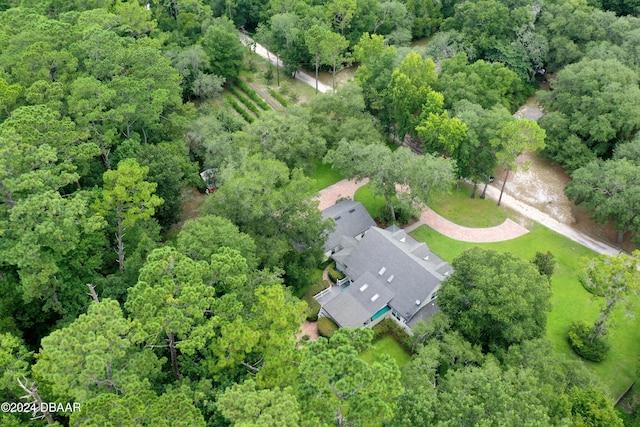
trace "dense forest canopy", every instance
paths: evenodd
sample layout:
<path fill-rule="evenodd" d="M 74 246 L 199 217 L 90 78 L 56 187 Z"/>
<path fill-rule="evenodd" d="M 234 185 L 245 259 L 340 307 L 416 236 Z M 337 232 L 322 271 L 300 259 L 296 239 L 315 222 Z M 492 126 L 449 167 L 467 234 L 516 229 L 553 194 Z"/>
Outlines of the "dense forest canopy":
<path fill-rule="evenodd" d="M 558 356 L 543 337 L 550 291 L 543 276 L 527 261 L 487 251 L 463 254 L 454 264 L 458 270 L 484 277 L 477 285 L 508 296 L 507 281 L 536 288 L 529 302 L 486 304 L 483 292 L 465 292 L 465 275 L 457 274 L 443 287 L 443 313 L 417 328 L 411 340 L 412 360 L 401 370 L 389 356 L 367 363 L 359 356 L 373 345 L 371 329 L 341 329 L 329 339 L 299 343 L 295 335 L 310 310 L 300 299 L 322 259 L 322 246 L 330 225 L 320 215 L 312 172 L 323 159 L 346 176 L 371 179 L 372 190 L 385 198 L 389 223 L 452 187 L 456 179 L 470 179 L 474 188 L 521 151 L 512 141 L 525 133 L 547 136 L 544 154 L 574 173 L 567 195 L 592 210 L 600 221 L 614 220 L 620 232 L 640 236 L 640 87 L 640 6 L 632 1 L 498 0 L 329 0 L 325 1 L 115 0 L 0 0 L 0 398 L 10 403 L 25 395 L 44 402 L 82 402 L 82 412 L 43 414 L 46 420 L 31 420 L 29 413 L 0 413 L 0 425 L 13 426 L 52 424 L 78 426 L 119 425 L 259 426 L 399 425 L 622 425 L 603 389 L 580 363 Z M 288 108 L 256 107 L 252 114 L 237 115 L 230 92 L 243 85 L 249 51 L 238 39 L 238 28 L 251 33 L 284 61 L 283 73 L 293 75 L 302 69 L 336 71 L 352 63 L 357 66 L 354 79 L 338 90 Z M 208 197 L 198 218 L 179 225 L 184 188 L 206 189 L 198 172 L 215 170 L 216 192 Z M 511 116 L 544 79 L 550 79 L 550 90 L 538 93 L 546 114 L 540 122 L 525 125 Z M 458 316 L 470 303 L 485 306 L 493 318 L 472 310 Z M 430 38 L 424 47 L 408 48 L 412 40 Z M 389 149 L 388 141 L 403 142 L 412 148 Z M 396 184 L 410 184 L 413 193 L 397 192 Z"/>

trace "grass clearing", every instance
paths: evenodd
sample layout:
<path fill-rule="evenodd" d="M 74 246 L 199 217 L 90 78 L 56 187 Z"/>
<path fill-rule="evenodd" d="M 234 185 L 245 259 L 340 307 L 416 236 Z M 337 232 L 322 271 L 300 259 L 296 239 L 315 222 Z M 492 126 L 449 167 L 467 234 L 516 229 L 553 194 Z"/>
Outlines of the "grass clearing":
<path fill-rule="evenodd" d="M 481 244 L 461 242 L 446 237 L 426 226 L 420 227 L 411 233 L 417 240 L 426 242 L 433 251 L 445 260 L 449 262 L 466 249 L 477 246 L 498 251 L 507 251 L 526 260 L 531 259 L 537 251 L 544 252 L 550 251 L 557 260 L 556 270 L 552 280 L 552 309 L 547 318 L 547 336 L 552 342 L 556 350 L 574 359 L 580 359 L 569 347 L 566 337 L 568 326 L 572 321 L 583 319 L 592 323 L 598 315 L 602 299 L 594 297 L 583 288 L 579 281 L 581 258 L 595 256 L 594 252 L 537 223 L 529 233 L 518 238 L 502 242 Z M 640 309 L 635 309 L 636 317 L 632 319 L 626 316 L 622 307 L 618 307 L 612 317 L 613 327 L 610 331 L 609 340 L 612 348 L 606 359 L 601 363 L 583 362 L 587 368 L 599 378 L 611 398 L 617 399 L 636 378 L 640 362 L 640 342 L 637 338 L 637 332 L 640 328 Z"/>
<path fill-rule="evenodd" d="M 267 82 L 264 77 L 269 65 L 268 61 L 255 53 L 251 52 L 245 58 L 245 64 L 248 68 L 241 73 L 241 76 L 249 83 L 253 84 L 256 91 L 262 95 L 268 93 L 266 87 L 269 86 L 293 102 L 291 104 L 303 104 L 316 96 L 314 88 L 294 78 L 287 77 L 281 68 L 279 72 L 280 78 L 280 88 L 277 83 L 276 67 L 272 65 L 273 77 L 270 82 Z M 283 86 L 287 88 L 282 90 Z"/>
<path fill-rule="evenodd" d="M 354 195 L 354 200 L 362 203 L 370 215 L 374 218 L 380 217 L 381 210 L 386 208 L 386 203 L 383 196 L 374 193 L 368 183 L 357 190 Z"/>
<path fill-rule="evenodd" d="M 310 177 L 315 180 L 314 191 L 319 191 L 344 179 L 344 176 L 332 169 L 332 165 L 323 162 L 319 159 L 316 159 L 313 163 L 313 171 Z"/>
<path fill-rule="evenodd" d="M 336 89 L 344 85 L 345 83 L 353 78 L 358 67 L 356 66 L 350 66 L 337 71 L 335 77 Z M 333 77 L 331 71 L 319 71 L 319 81 L 328 86 L 331 87 L 333 83 Z M 314 74 L 314 70 L 310 70 L 312 71 L 308 71 L 309 74 Z"/>
<path fill-rule="evenodd" d="M 195 187 L 190 186 L 182 189 L 181 194 L 181 198 L 182 202 L 180 207 L 181 211 L 180 221 L 177 223 L 172 225 L 165 235 L 165 240 L 175 242 L 177 235 L 184 225 L 186 221 L 196 219 L 202 216 L 201 210 L 207 198 L 207 194 L 202 193 Z"/>
<path fill-rule="evenodd" d="M 517 215 L 509 209 L 497 205 L 495 201 L 491 199 L 480 199 L 479 197 L 482 192 L 483 186 L 479 184 L 476 198 L 472 199 L 470 198 L 472 186 L 462 182 L 459 189 L 454 189 L 451 193 L 441 196 L 433 197 L 429 205 L 435 212 L 448 219 L 456 224 L 467 227 L 480 228 L 492 227 L 502 224 L 508 217 L 515 218 Z"/>
<path fill-rule="evenodd" d="M 304 288 L 294 290 L 294 295 L 299 298 L 307 300 L 307 298 L 311 298 L 329 285 L 323 281 L 323 268 L 316 268 L 309 274 L 307 286 L 303 287 Z"/>
<path fill-rule="evenodd" d="M 410 361 L 410 355 L 396 342 L 394 338 L 389 335 L 386 335 L 381 338 L 373 342 L 371 348 L 361 353 L 359 357 L 368 363 L 372 363 L 380 360 L 380 356 L 383 354 L 389 354 L 395 361 L 400 369 Z"/>

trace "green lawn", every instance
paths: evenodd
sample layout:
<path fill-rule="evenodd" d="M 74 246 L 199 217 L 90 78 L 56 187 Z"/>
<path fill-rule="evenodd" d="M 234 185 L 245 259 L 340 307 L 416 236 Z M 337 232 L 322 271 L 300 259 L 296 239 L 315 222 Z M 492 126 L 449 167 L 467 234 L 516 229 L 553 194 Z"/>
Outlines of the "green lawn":
<path fill-rule="evenodd" d="M 310 177 L 315 180 L 314 191 L 319 191 L 323 189 L 344 179 L 343 175 L 332 169 L 332 164 L 323 163 L 319 158 L 313 162 L 314 169 Z"/>
<path fill-rule="evenodd" d="M 435 212 L 455 223 L 462 226 L 469 227 L 485 228 L 500 225 L 509 217 L 515 217 L 514 213 L 510 210 L 504 207 L 499 207 L 495 201 L 491 199 L 480 199 L 479 197 L 482 192 L 483 186 L 479 184 L 477 192 L 477 197 L 473 199 L 470 198 L 472 187 L 471 185 L 461 184 L 459 190 L 455 189 L 449 194 L 442 196 L 433 198 L 429 205 Z"/>
<path fill-rule="evenodd" d="M 394 338 L 389 335 L 385 335 L 377 341 L 373 342 L 372 347 L 360 354 L 360 358 L 368 363 L 372 363 L 379 360 L 381 354 L 388 354 L 395 360 L 400 369 L 410 361 L 410 355 L 396 342 Z"/>
<path fill-rule="evenodd" d="M 455 189 L 449 194 L 433 198 L 428 206 L 442 216 L 461 226 L 482 228 L 496 226 L 502 224 L 508 217 L 517 218 L 516 214 L 508 208 L 497 206 L 496 202 L 490 199 L 470 198 L 471 190 L 470 186 L 462 184 L 459 191 Z M 357 190 L 354 196 L 354 200 L 362 202 L 369 213 L 373 218 L 379 217 L 382 209 L 386 209 L 386 205 L 383 197 L 372 192 L 369 183 Z"/>
<path fill-rule="evenodd" d="M 370 215 L 374 218 L 378 218 L 380 215 L 382 209 L 386 209 L 386 204 L 383 196 L 378 195 L 373 193 L 369 184 L 366 184 L 358 189 L 354 195 L 354 200 L 362 203 Z"/>
<path fill-rule="evenodd" d="M 305 103 L 316 96 L 315 92 L 315 88 L 308 85 L 299 80 L 292 78 L 286 76 L 282 69 L 280 71 L 280 80 L 281 86 L 287 86 L 287 95 L 281 92 L 284 97 L 296 104 L 301 104 Z M 264 73 L 269 66 L 267 59 L 263 58 L 252 51 L 249 55 L 245 56 L 245 64 L 248 68 L 240 74 L 250 82 L 254 82 L 259 85 L 265 85 Z M 277 84 L 276 69 L 273 65 L 273 78 L 269 86 L 277 91 L 281 91 Z M 298 99 L 295 103 L 291 98 L 292 93 L 296 95 Z M 253 62 L 253 67 L 248 66 L 250 62 Z"/>
<path fill-rule="evenodd" d="M 531 259 L 537 251 L 543 252 L 552 251 L 558 263 L 552 282 L 552 311 L 548 314 L 547 335 L 557 350 L 573 358 L 578 358 L 569 347 L 566 340 L 567 327 L 571 321 L 582 319 L 592 323 L 598 315 L 601 299 L 592 297 L 579 283 L 580 263 L 582 257 L 596 255 L 592 251 L 556 233 L 541 225 L 535 225 L 530 233 L 519 238 L 498 243 L 476 244 L 456 241 L 446 237 L 425 226 L 416 229 L 412 234 L 417 240 L 426 242 L 433 251 L 450 263 L 461 252 L 473 246 L 478 246 L 499 251 L 507 251 L 526 259 Z M 640 366 L 640 342 L 637 338 L 637 332 L 640 328 L 640 316 L 633 319 L 625 316 L 624 311 L 619 307 L 613 317 L 613 327 L 609 337 L 612 349 L 606 360 L 599 364 L 584 362 L 589 369 L 595 373 L 609 392 L 610 397 L 617 398 L 637 377 L 637 373 Z M 636 313 L 640 315 L 640 310 L 636 309 Z"/>

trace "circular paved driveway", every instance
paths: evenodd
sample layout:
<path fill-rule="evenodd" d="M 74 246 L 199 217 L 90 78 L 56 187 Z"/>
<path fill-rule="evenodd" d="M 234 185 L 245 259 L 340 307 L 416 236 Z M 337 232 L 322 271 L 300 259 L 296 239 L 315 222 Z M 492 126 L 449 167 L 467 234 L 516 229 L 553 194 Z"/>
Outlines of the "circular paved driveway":
<path fill-rule="evenodd" d="M 437 214 L 432 209 L 428 209 L 421 214 L 419 221 L 405 228 L 405 232 L 410 232 L 422 225 L 427 225 L 446 236 L 460 241 L 480 243 L 501 241 L 513 239 L 528 233 L 527 229 L 509 219 L 500 225 L 494 227 L 484 228 L 471 228 L 458 225 Z M 323 210 L 335 204 L 338 200 L 345 199 L 352 199 L 357 189 L 367 183 L 367 179 L 358 182 L 345 179 L 324 189 L 319 192 L 319 208 Z"/>

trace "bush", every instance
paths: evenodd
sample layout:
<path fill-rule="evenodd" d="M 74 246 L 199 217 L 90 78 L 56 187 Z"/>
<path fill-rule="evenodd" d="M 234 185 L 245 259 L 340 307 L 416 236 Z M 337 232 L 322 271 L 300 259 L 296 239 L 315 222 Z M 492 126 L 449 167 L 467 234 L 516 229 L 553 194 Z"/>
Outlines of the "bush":
<path fill-rule="evenodd" d="M 569 326 L 568 337 L 568 341 L 571 347 L 578 355 L 587 360 L 595 362 L 600 362 L 604 360 L 610 348 L 605 336 L 597 338 L 592 343 L 589 337 L 592 331 L 592 327 L 584 321 L 576 321 Z"/>
<path fill-rule="evenodd" d="M 268 88 L 269 92 L 281 105 L 285 107 L 288 107 L 292 104 L 278 92 L 271 88 Z"/>
<path fill-rule="evenodd" d="M 234 86 L 230 86 L 229 88 L 232 93 L 247 107 L 258 117 L 260 116 L 260 110 L 256 107 L 257 106 L 253 103 L 248 99 Z"/>
<path fill-rule="evenodd" d="M 292 92 L 288 95 L 290 100 L 294 103 L 298 102 L 299 98 L 299 96 L 297 92 L 295 91 L 290 91 Z"/>
<path fill-rule="evenodd" d="M 250 87 L 242 80 L 238 80 L 237 85 L 263 110 L 269 110 L 270 106 Z"/>
<path fill-rule="evenodd" d="M 335 267 L 335 263 L 333 263 L 329 265 L 328 270 L 328 275 L 330 280 L 335 283 L 339 280 L 344 279 L 345 275 L 341 272 L 336 270 Z"/>
<path fill-rule="evenodd" d="M 325 289 L 329 287 L 329 285 L 326 281 L 322 280 L 315 284 L 310 287 L 305 293 L 305 299 L 308 299 L 319 293 Z"/>
<path fill-rule="evenodd" d="M 227 93 L 226 99 L 228 103 L 232 106 L 232 108 L 242 116 L 246 122 L 251 123 L 254 121 L 254 118 L 245 110 L 228 94 Z"/>
<path fill-rule="evenodd" d="M 394 207 L 396 218 L 395 223 L 403 225 L 408 223 L 412 218 L 414 214 L 413 209 L 403 206 L 399 205 Z M 386 206 L 382 209 L 378 218 L 379 222 L 386 224 L 390 224 L 394 223 L 390 210 Z"/>
<path fill-rule="evenodd" d="M 321 307 L 320 303 L 312 297 L 309 299 L 305 299 L 308 305 L 308 307 L 306 315 L 306 320 L 312 322 L 314 322 L 318 320 L 318 315 L 320 311 Z"/>
<path fill-rule="evenodd" d="M 391 336 L 408 354 L 412 354 L 412 337 L 394 320 L 390 318 L 386 318 L 373 327 L 374 334 L 373 341 L 375 341 L 386 335 Z"/>
<path fill-rule="evenodd" d="M 549 251 L 546 253 L 542 253 L 538 251 L 534 257 L 531 261 L 537 268 L 541 275 L 543 275 L 547 277 L 550 282 L 555 270 L 556 262 L 554 255 Z"/>
<path fill-rule="evenodd" d="M 264 78 L 266 83 L 270 85 L 273 81 L 273 69 L 270 67 L 266 69 L 263 75 Z"/>
<path fill-rule="evenodd" d="M 327 317 L 320 317 L 317 322 L 318 332 L 319 335 L 326 338 L 331 338 L 339 328 L 337 324 L 334 321 Z"/>

